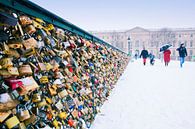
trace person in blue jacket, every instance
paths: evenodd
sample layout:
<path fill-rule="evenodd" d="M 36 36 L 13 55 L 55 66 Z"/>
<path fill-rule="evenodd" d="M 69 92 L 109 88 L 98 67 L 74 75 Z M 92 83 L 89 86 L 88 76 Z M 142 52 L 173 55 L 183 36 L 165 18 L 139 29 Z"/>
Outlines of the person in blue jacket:
<path fill-rule="evenodd" d="M 187 51 L 184 45 L 184 43 L 182 43 L 179 48 L 177 48 L 178 53 L 179 51 L 180 63 L 180 67 L 182 67 L 185 60 L 185 58 L 187 55 Z"/>
<path fill-rule="evenodd" d="M 142 56 L 143 60 L 143 64 L 146 65 L 146 60 L 148 56 L 148 52 L 144 47 L 142 51 L 141 50 L 140 59 Z"/>

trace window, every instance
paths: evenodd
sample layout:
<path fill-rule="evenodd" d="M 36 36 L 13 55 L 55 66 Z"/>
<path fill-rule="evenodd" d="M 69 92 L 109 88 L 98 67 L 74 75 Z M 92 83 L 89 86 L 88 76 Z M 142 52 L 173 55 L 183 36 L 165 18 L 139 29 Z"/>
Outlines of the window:
<path fill-rule="evenodd" d="M 181 41 L 179 41 L 178 44 L 179 47 L 181 45 Z"/>
<path fill-rule="evenodd" d="M 171 37 L 174 38 L 175 38 L 175 34 L 171 34 Z"/>
<path fill-rule="evenodd" d="M 135 45 L 135 47 L 139 47 L 139 40 L 136 40 Z"/>
<path fill-rule="evenodd" d="M 187 41 L 184 42 L 185 47 L 187 47 Z"/>
<path fill-rule="evenodd" d="M 179 34 L 179 37 L 181 37 L 181 34 Z"/>
<path fill-rule="evenodd" d="M 174 39 L 173 43 L 173 47 L 175 47 L 175 45 L 176 41 Z"/>
<path fill-rule="evenodd" d="M 190 37 L 193 37 L 193 35 L 192 33 Z"/>
<path fill-rule="evenodd" d="M 190 56 L 194 55 L 193 54 L 193 50 L 190 50 Z"/>
<path fill-rule="evenodd" d="M 190 47 L 193 47 L 193 41 L 191 39 L 190 43 Z"/>

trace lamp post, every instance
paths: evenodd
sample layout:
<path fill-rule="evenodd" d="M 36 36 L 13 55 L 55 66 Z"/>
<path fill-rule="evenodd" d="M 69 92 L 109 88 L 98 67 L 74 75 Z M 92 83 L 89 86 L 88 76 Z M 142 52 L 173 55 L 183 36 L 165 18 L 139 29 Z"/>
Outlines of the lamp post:
<path fill-rule="evenodd" d="M 128 44 L 128 54 L 130 57 L 131 53 L 131 41 L 130 37 L 127 38 Z"/>

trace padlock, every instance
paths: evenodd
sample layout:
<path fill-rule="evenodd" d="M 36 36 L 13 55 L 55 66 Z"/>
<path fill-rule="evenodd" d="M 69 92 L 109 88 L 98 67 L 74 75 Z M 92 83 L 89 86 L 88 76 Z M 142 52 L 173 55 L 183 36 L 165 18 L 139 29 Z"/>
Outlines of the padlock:
<path fill-rule="evenodd" d="M 23 85 L 22 81 L 15 79 L 5 79 L 5 84 L 6 84 L 13 90 L 17 89 L 18 88 L 23 86 Z"/>
<path fill-rule="evenodd" d="M 53 103 L 51 98 L 47 97 L 45 97 L 45 99 L 48 104 L 52 104 Z"/>
<path fill-rule="evenodd" d="M 68 116 L 69 115 L 65 112 L 60 112 L 58 115 L 60 118 L 65 120 Z"/>
<path fill-rule="evenodd" d="M 26 129 L 26 127 L 24 123 L 22 122 L 23 123 L 19 123 L 19 129 Z"/>
<path fill-rule="evenodd" d="M 36 94 L 33 94 L 32 102 L 40 102 L 41 100 L 41 95 L 38 93 L 34 93 Z"/>
<path fill-rule="evenodd" d="M 75 126 L 74 125 L 74 120 L 73 119 L 69 119 L 68 121 L 68 125 L 71 127 Z"/>
<path fill-rule="evenodd" d="M 58 101 L 55 105 L 55 107 L 59 110 L 63 109 L 63 103 L 62 105 L 61 101 Z"/>
<path fill-rule="evenodd" d="M 40 83 L 45 84 L 49 82 L 48 77 L 49 76 L 42 76 L 40 79 Z"/>
<path fill-rule="evenodd" d="M 7 46 L 8 44 L 9 48 L 15 49 L 22 48 L 23 47 L 22 42 L 22 40 L 20 39 L 11 39 L 9 40 Z"/>
<path fill-rule="evenodd" d="M 60 98 L 63 98 L 68 95 L 68 93 L 65 89 L 61 91 L 58 93 L 58 94 Z"/>
<path fill-rule="evenodd" d="M 11 114 L 11 110 L 10 110 L 6 112 L 0 112 L 0 123 L 1 123 L 7 118 L 9 118 L 7 117 Z"/>
<path fill-rule="evenodd" d="M 44 28 L 49 31 L 50 31 L 55 29 L 53 25 L 52 24 L 48 24 L 47 27 Z"/>
<path fill-rule="evenodd" d="M 78 116 L 78 112 L 75 108 L 71 113 L 73 117 L 73 118 L 78 119 L 79 117 Z"/>
<path fill-rule="evenodd" d="M 36 52 L 35 48 L 31 48 L 26 50 L 23 52 L 24 57 L 25 56 L 30 56 L 34 54 L 36 54 Z"/>
<path fill-rule="evenodd" d="M 46 65 L 43 63 L 38 63 L 38 67 L 40 71 L 46 71 L 47 69 L 46 70 Z"/>
<path fill-rule="evenodd" d="M 10 118 L 5 122 L 7 127 L 10 129 L 18 125 L 20 122 L 16 116 L 14 116 Z"/>
<path fill-rule="evenodd" d="M 32 70 L 30 66 L 31 65 L 21 65 L 19 68 L 19 70 L 20 76 L 27 75 L 32 75 Z"/>
<path fill-rule="evenodd" d="M 32 34 L 36 32 L 36 30 L 34 26 L 32 25 L 27 25 L 29 26 L 25 27 L 25 31 L 29 34 Z"/>
<path fill-rule="evenodd" d="M 29 38 L 25 40 L 23 40 L 22 44 L 24 45 L 25 49 L 27 49 L 36 48 L 37 46 L 38 45 L 36 40 L 32 37 L 30 38 Z"/>
<path fill-rule="evenodd" d="M 52 122 L 54 127 L 57 128 L 59 127 L 59 124 L 57 120 L 56 119 Z"/>
<path fill-rule="evenodd" d="M 27 126 L 31 124 L 35 125 L 36 124 L 38 119 L 36 115 L 34 114 L 32 114 L 28 120 L 27 118 L 24 122 L 25 126 Z"/>
<path fill-rule="evenodd" d="M 23 121 L 30 118 L 30 115 L 28 109 L 21 109 L 23 110 L 19 112 L 18 116 L 20 121 Z"/>
<path fill-rule="evenodd" d="M 40 108 L 47 105 L 46 101 L 44 100 L 46 99 L 41 99 L 43 100 L 36 105 Z"/>
<path fill-rule="evenodd" d="M 8 67 L 7 69 L 10 74 L 14 76 L 19 76 L 18 68 L 16 67 Z"/>
<path fill-rule="evenodd" d="M 16 99 L 20 96 L 17 90 L 13 90 L 11 93 L 12 98 L 15 99 Z"/>
<path fill-rule="evenodd" d="M 27 25 L 32 24 L 32 20 L 27 16 L 23 16 L 25 15 L 19 17 L 20 22 L 23 26 Z"/>
<path fill-rule="evenodd" d="M 13 66 L 12 59 L 10 58 L 4 58 L 0 59 L 0 65 L 3 67 L 1 68 L 5 68 L 12 67 Z"/>

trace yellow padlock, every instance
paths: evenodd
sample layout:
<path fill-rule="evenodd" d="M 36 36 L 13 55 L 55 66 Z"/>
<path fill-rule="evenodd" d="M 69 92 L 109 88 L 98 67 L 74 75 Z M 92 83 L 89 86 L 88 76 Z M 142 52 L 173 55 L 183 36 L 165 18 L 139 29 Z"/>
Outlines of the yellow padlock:
<path fill-rule="evenodd" d="M 58 125 L 58 121 L 55 119 L 53 122 L 54 127 L 56 127 L 57 129 Z"/>
<path fill-rule="evenodd" d="M 48 71 L 54 67 L 49 63 L 45 63 L 46 69 Z"/>
<path fill-rule="evenodd" d="M 43 76 L 40 78 L 40 82 L 43 84 L 50 82 L 49 81 L 47 76 Z"/>
<path fill-rule="evenodd" d="M 53 25 L 52 24 L 48 24 L 48 26 L 44 28 L 47 30 L 50 31 L 55 29 Z"/>
<path fill-rule="evenodd" d="M 45 97 L 46 101 L 50 104 L 52 104 L 53 103 L 51 98 Z"/>
<path fill-rule="evenodd" d="M 40 108 L 47 105 L 46 101 L 45 100 L 44 98 L 41 102 L 39 102 L 37 106 Z"/>
<path fill-rule="evenodd" d="M 12 117 L 5 122 L 8 128 L 10 129 L 14 127 L 20 123 L 17 117 L 15 116 Z"/>
<path fill-rule="evenodd" d="M 66 119 L 68 115 L 66 112 L 60 112 L 58 116 L 62 119 Z"/>
<path fill-rule="evenodd" d="M 7 68 L 13 66 L 13 64 L 11 58 L 4 58 L 0 60 L 0 64 L 2 67 L 3 68 Z"/>
<path fill-rule="evenodd" d="M 19 125 L 19 129 L 26 129 L 26 127 L 24 123 L 20 123 Z"/>

